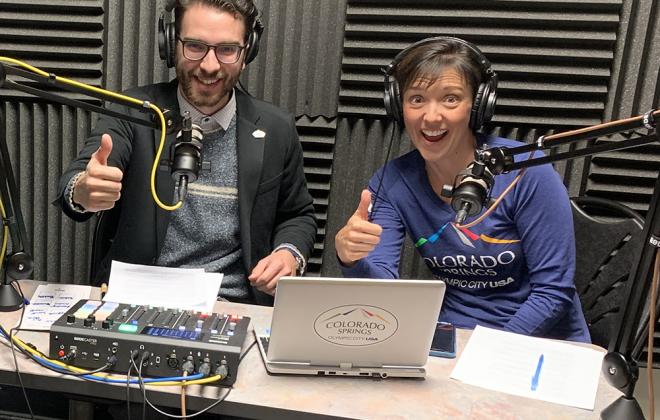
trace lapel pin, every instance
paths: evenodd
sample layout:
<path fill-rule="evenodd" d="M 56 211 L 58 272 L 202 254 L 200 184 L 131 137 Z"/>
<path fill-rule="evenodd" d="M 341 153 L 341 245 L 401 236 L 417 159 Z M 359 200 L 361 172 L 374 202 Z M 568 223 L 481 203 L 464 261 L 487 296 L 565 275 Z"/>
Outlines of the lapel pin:
<path fill-rule="evenodd" d="M 257 129 L 252 133 L 253 137 L 258 139 L 265 138 L 266 134 L 264 131 Z"/>

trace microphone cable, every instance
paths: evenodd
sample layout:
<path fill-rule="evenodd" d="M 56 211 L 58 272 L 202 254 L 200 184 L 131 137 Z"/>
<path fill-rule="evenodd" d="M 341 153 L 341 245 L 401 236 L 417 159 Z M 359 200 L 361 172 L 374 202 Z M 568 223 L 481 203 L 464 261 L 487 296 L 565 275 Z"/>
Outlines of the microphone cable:
<path fill-rule="evenodd" d="M 9 334 L 7 334 L 6 330 L 0 326 L 0 333 L 7 338 L 11 347 L 15 369 L 22 393 L 31 419 L 35 419 L 35 416 L 29 400 L 25 386 L 20 371 L 16 354 L 16 347 L 12 344 L 12 340 L 15 339 L 14 332 L 20 329 L 25 313 L 25 305 L 22 305 L 21 309 L 21 313 L 18 324 L 14 327 L 10 329 Z M 5 255 L 8 232 L 7 224 L 5 224 L 4 229 L 3 249 L 0 257 L 3 261 Z M 26 300 L 19 282 L 14 282 L 17 287 L 21 298 Z M 3 221 L 6 218 L 5 211 L 0 199 L 0 207 L 2 210 Z"/>
<path fill-rule="evenodd" d="M 393 123 L 391 133 L 387 150 L 386 155 L 383 166 L 383 170 L 376 190 L 374 196 L 373 201 L 371 204 L 371 211 L 369 212 L 368 221 L 372 222 L 375 216 L 376 210 L 377 210 L 376 203 L 379 197 L 380 192 L 386 172 L 385 167 L 389 161 L 393 145 L 394 133 L 395 129 L 398 127 L 398 123 L 394 120 Z"/>
<path fill-rule="evenodd" d="M 0 335 L 12 340 L 13 345 L 22 353 L 44 367 L 55 372 L 62 374 L 83 373 L 83 376 L 75 375 L 83 379 L 97 382 L 114 383 L 125 383 L 126 379 L 125 375 L 120 375 L 110 374 L 106 372 L 102 373 L 94 373 L 88 370 L 64 363 L 58 360 L 50 359 L 32 345 L 25 343 L 14 335 L 10 336 L 2 326 L 0 326 Z M 199 373 L 185 378 L 180 376 L 174 377 L 143 378 L 144 383 L 154 386 L 180 386 L 181 382 L 185 380 L 186 385 L 204 384 L 217 381 L 224 378 L 219 375 L 205 377 Z M 131 380 L 130 384 L 137 384 L 138 380 Z"/>
<path fill-rule="evenodd" d="M 185 419 L 195 417 L 205 413 L 224 401 L 228 396 L 233 388 L 231 387 L 226 387 L 226 392 L 219 398 L 208 406 L 199 411 L 192 414 L 173 415 L 165 412 L 156 407 L 148 398 L 146 394 L 146 389 L 142 380 L 141 382 L 141 374 L 138 370 L 138 383 L 143 394 L 144 400 L 151 408 L 160 414 L 169 418 L 178 419 Z M 239 358 L 239 366 L 244 358 L 257 343 L 256 338 L 242 353 Z M 211 380 L 221 380 L 225 378 L 217 375 L 200 380 L 194 381 L 194 383 L 203 383 L 204 379 L 211 383 Z M 183 387 L 190 384 L 185 380 L 186 376 L 183 374 L 183 381 L 179 384 Z M 136 370 L 139 369 L 135 365 L 134 359 L 130 360 Z"/>

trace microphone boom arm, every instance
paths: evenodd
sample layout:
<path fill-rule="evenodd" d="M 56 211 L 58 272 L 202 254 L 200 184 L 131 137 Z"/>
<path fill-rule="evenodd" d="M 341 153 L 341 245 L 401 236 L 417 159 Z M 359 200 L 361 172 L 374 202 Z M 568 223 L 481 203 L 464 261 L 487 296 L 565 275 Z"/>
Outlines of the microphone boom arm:
<path fill-rule="evenodd" d="M 623 300 L 608 348 L 608 352 L 603 361 L 602 371 L 609 383 L 625 394 L 604 410 L 601 415 L 603 419 L 644 419 L 642 412 L 633 394 L 638 374 L 635 350 L 635 344 L 644 337 L 641 325 L 646 299 L 652 289 L 654 260 L 660 257 L 660 177 L 657 177 L 643 232 L 644 242 L 641 253 L 631 268 Z M 535 143 L 513 148 L 499 147 L 477 151 L 474 166 L 485 165 L 492 174 L 496 175 L 519 169 L 611 151 L 621 150 L 660 141 L 660 131 L 657 126 L 660 116 L 660 110 L 651 110 L 643 115 L 539 138 Z M 636 132 L 637 136 L 613 142 L 588 145 L 580 149 L 516 162 L 514 156 L 522 153 L 548 149 L 571 142 L 613 135 L 644 128 L 650 131 L 645 135 Z M 648 320 L 655 324 L 658 320 Z"/>
<path fill-rule="evenodd" d="M 145 126 L 155 129 L 160 129 L 161 125 L 159 121 L 138 118 L 80 100 L 70 98 L 20 83 L 7 79 L 7 75 L 13 75 L 32 80 L 45 85 L 51 85 L 75 93 L 80 93 L 99 100 L 112 102 L 130 107 L 144 112 L 149 111 L 149 103 L 146 101 L 139 105 L 134 102 L 124 100 L 119 96 L 110 96 L 106 93 L 101 93 L 61 82 L 52 72 L 48 77 L 11 66 L 6 65 L 0 61 L 0 87 L 12 88 L 40 98 L 97 113 L 103 114 Z M 169 131 L 175 127 L 176 121 L 171 117 L 169 109 L 162 112 L 166 118 L 166 125 Z"/>
<path fill-rule="evenodd" d="M 161 145 L 154 160 L 151 182 L 153 200 L 164 210 L 175 210 L 181 206 L 181 202 L 169 207 L 162 203 L 155 192 L 155 171 L 164 142 L 165 134 L 175 130 L 180 122 L 167 110 L 162 111 L 151 103 L 56 76 L 11 58 L 0 56 L 0 88 L 11 88 L 50 101 L 106 115 L 162 131 L 161 136 Z M 4 232 L 3 239 L 4 244 L 0 262 L 0 311 L 12 311 L 20 308 L 25 302 L 11 284 L 13 280 L 28 278 L 32 275 L 34 262 L 29 250 L 30 246 L 27 237 L 24 221 L 20 207 L 18 192 L 13 174 L 5 136 L 4 118 L 0 108 L 0 207 Z M 101 107 L 92 103 L 67 97 L 8 79 L 8 75 L 15 76 L 84 95 L 89 97 L 122 105 L 145 112 L 154 111 L 158 118 L 144 119 Z M 11 237 L 11 253 L 7 252 L 6 243 Z M 23 68 L 6 65 L 5 63 L 17 64 Z"/>
<path fill-rule="evenodd" d="M 657 129 L 655 136 L 650 134 L 604 144 L 590 145 L 581 149 L 515 162 L 513 158 L 516 155 L 537 150 L 545 150 L 565 144 L 583 140 L 589 140 L 621 133 L 640 128 L 645 128 L 649 130 L 655 130 L 656 120 L 660 119 L 660 110 L 652 110 L 641 116 L 606 123 L 567 132 L 546 136 L 541 136 L 536 142 L 522 146 L 513 148 L 502 147 L 480 150 L 476 152 L 476 162 L 481 162 L 486 165 L 493 175 L 496 175 L 514 170 L 582 157 L 610 151 L 615 151 L 638 146 L 655 142 L 660 139 Z"/>

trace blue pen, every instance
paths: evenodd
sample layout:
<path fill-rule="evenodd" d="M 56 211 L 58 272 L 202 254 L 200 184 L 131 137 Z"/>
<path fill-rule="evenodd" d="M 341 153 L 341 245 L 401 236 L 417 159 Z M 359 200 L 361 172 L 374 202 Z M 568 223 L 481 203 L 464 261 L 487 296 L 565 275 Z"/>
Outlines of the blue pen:
<path fill-rule="evenodd" d="M 531 380 L 531 390 L 534 391 L 538 388 L 539 379 L 542 367 L 544 360 L 544 356 L 542 353 L 539 357 L 535 372 Z"/>
<path fill-rule="evenodd" d="M 26 298 L 24 298 L 24 305 L 29 305 L 30 303 L 30 301 Z"/>

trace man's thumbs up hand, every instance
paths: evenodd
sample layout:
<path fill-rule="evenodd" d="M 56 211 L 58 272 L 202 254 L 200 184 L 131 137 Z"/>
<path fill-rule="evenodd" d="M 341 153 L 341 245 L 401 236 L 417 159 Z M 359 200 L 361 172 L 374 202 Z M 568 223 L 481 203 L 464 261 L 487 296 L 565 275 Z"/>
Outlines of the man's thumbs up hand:
<path fill-rule="evenodd" d="M 103 134 L 100 146 L 98 150 L 92 154 L 85 170 L 75 183 L 73 193 L 73 201 L 88 211 L 95 212 L 112 208 L 119 199 L 122 186 L 121 181 L 123 177 L 122 171 L 118 168 L 108 166 L 108 158 L 112 151 L 112 140 L 109 134 Z"/>

